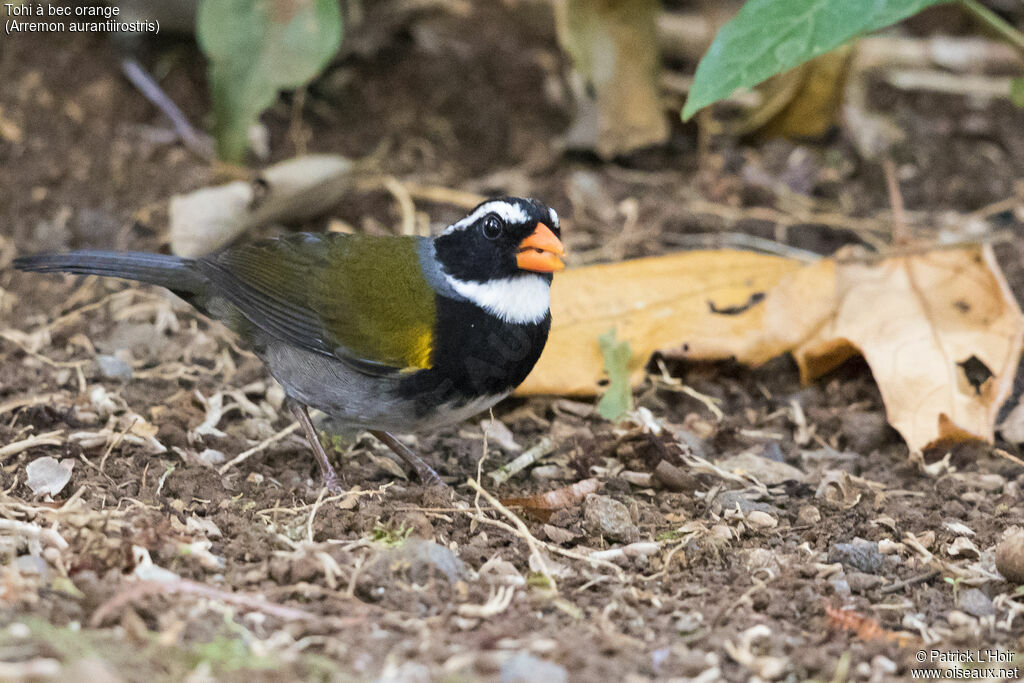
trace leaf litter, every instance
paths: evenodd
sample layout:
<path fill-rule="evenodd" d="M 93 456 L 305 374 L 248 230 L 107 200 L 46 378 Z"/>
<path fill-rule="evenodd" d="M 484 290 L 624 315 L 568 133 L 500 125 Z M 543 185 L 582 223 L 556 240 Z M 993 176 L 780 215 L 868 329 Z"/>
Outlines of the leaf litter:
<path fill-rule="evenodd" d="M 616 329 L 631 345 L 636 409 L 615 426 L 597 418 L 591 397 L 598 392 L 604 363 L 595 339 L 613 325 L 606 319 L 592 329 L 593 348 L 577 349 L 592 369 L 576 399 L 517 398 L 497 408 L 495 415 L 527 450 L 548 436 L 555 449 L 499 485 L 482 476 L 510 457 L 489 438 L 481 471 L 484 431 L 474 424 L 418 438 L 417 445 L 461 493 L 456 501 L 433 498 L 367 457 L 363 440 L 327 441 L 350 492 L 322 497 L 305 447 L 289 433 L 286 417 L 244 410 L 232 390 L 259 408 L 275 400 L 260 366 L 214 326 L 173 303 L 174 327 L 161 306 L 132 308 L 155 295 L 96 281 L 31 280 L 3 272 L 3 328 L 15 329 L 0 340 L 1 444 L 21 444 L 2 459 L 0 600 L 11 619 L 0 625 L 4 672 L 46 671 L 75 680 L 88 665 L 158 680 L 359 677 L 492 679 L 524 670 L 580 679 L 645 677 L 735 681 L 768 674 L 817 679 L 907 677 L 914 652 L 887 638 L 864 639 L 851 629 L 828 629 L 827 605 L 855 612 L 890 633 L 909 633 L 936 648 L 1015 648 L 1024 626 L 1021 596 L 998 572 L 1003 529 L 1021 518 L 1019 469 L 987 448 L 955 443 L 938 461 L 908 459 L 907 443 L 885 425 L 881 392 L 863 361 L 852 360 L 807 386 L 790 360 L 762 358 L 759 367 L 693 362 L 676 337 L 645 350 L 624 326 Z M 609 198 L 613 218 L 637 218 L 628 239 L 617 245 L 625 256 L 654 253 L 699 222 L 750 220 L 744 197 L 758 191 L 714 152 L 699 173 L 617 167 L 592 173 L 597 195 Z M 688 304 L 723 344 L 768 305 L 773 290 L 765 281 L 709 282 L 695 259 Z M 508 515 L 462 481 L 475 471 L 477 483 L 497 501 L 541 495 L 595 478 L 639 540 L 612 541 L 585 519 L 585 499 L 554 510 L 545 523 L 502 504 Z M 112 196 L 104 183 L 73 185 L 75 195 L 125 213 L 210 177 L 209 168 L 167 163 L 167 175 Z M 107 338 L 128 338 L 127 324 L 144 326 L 165 350 L 133 343 L 132 381 L 105 378 L 94 360 Z M 433 162 L 451 164 L 443 129 L 406 159 L 411 132 L 397 137 L 387 161 L 398 178 Z M 39 457 L 80 461 L 52 502 L 32 497 L 24 467 Z M 505 175 L 531 194 L 568 192 L 575 168 L 515 168 Z M 599 250 L 609 234 L 585 202 L 563 211 L 566 238 Z M 120 128 L 99 153 L 133 177 L 150 177 L 141 161 L 176 151 L 154 150 L 139 156 Z M 377 196 L 354 195 L 343 222 L 387 230 L 397 214 Z M 878 575 L 829 559 L 831 549 L 859 538 L 876 545 L 883 559 Z M 66 203 L 69 178 L 55 182 L 45 203 L 17 203 L 17 225 L 51 221 L 52 203 Z M 458 191 L 468 196 L 509 181 L 446 166 L 438 177 L 462 179 Z M 805 480 L 727 463 L 740 453 L 797 468 Z M 222 397 L 216 435 L 194 433 L 208 413 L 195 394 Z M 190 458 L 209 450 L 248 457 L 216 473 Z M 691 212 L 687 194 L 651 192 L 667 175 L 675 187 L 699 186 L 704 206 Z M 151 589 L 132 576 L 147 558 L 169 578 Z M 158 238 L 144 227 L 125 231 L 127 246 L 156 250 Z M 815 190 L 851 186 L 871 197 L 861 175 L 838 174 Z M 657 377 L 644 379 L 644 366 L 653 351 L 676 348 Z M 57 151 L 60 135 L 43 135 L 26 165 Z M 453 583 L 435 564 L 438 557 L 457 557 L 466 570 Z M 414 193 L 415 213 L 447 218 L 449 210 Z M 858 204 L 864 217 L 835 224 L 879 227 L 873 204 Z M 812 271 L 802 262 L 783 263 L 772 282 Z M 524 127 L 544 105 L 532 97 L 516 119 Z M 795 220 L 780 194 L 768 220 Z M 826 220 L 828 206 L 804 195 L 810 215 Z M 995 198 L 979 190 L 977 206 L 1006 197 L 994 175 Z M 102 86 L 105 77 L 91 61 L 80 69 Z M 437 84 L 416 71 L 408 92 L 423 95 L 418 83 Z M 113 604 L 99 629 L 88 624 L 104 604 Z M 790 235 L 804 236 L 822 227 L 790 225 Z M 52 88 L 51 98 L 75 97 L 76 88 Z M 815 313 L 800 299 L 781 311 Z M 324 126 L 326 144 L 346 145 Z M 743 156 L 767 158 L 760 149 L 743 147 Z M 918 178 L 919 199 L 935 189 Z M 31 197 L 33 186 L 20 184 L 16 196 Z M 735 344 L 765 348 L 738 334 Z M 41 434 L 57 443 L 24 442 Z"/>

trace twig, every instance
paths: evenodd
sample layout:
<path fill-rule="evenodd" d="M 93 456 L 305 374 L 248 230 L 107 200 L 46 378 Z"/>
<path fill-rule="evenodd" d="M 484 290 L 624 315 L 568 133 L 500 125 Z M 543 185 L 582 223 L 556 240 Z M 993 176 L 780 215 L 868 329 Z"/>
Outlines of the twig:
<path fill-rule="evenodd" d="M 385 176 L 382 180 L 383 185 L 396 201 L 399 207 L 401 218 L 401 234 L 407 236 L 416 235 L 416 225 L 415 206 L 412 198 L 406 186 L 393 176 Z"/>
<path fill-rule="evenodd" d="M 822 256 L 817 253 L 795 247 L 779 242 L 740 232 L 717 232 L 713 233 L 683 234 L 667 234 L 662 237 L 675 246 L 695 249 L 700 248 L 718 248 L 729 247 L 776 255 L 806 263 L 814 263 L 821 260 Z"/>
<path fill-rule="evenodd" d="M 471 209 L 486 200 L 485 196 L 474 193 L 439 186 L 423 185 L 407 182 L 403 184 L 407 191 L 413 198 L 430 202 L 450 205 L 465 209 Z"/>
<path fill-rule="evenodd" d="M 832 229 L 845 230 L 854 233 L 871 246 L 886 246 L 880 238 L 889 234 L 889 230 L 884 227 L 883 218 L 856 218 L 837 213 L 809 211 L 801 211 L 793 213 L 785 213 L 769 207 L 737 207 L 701 200 L 692 200 L 686 204 L 686 209 L 694 213 L 703 213 L 716 216 L 726 221 L 757 220 L 777 223 L 791 227 L 797 225 L 821 225 Z"/>
<path fill-rule="evenodd" d="M 645 582 L 657 579 L 664 575 L 666 575 L 671 567 L 671 562 L 676 553 L 684 547 L 692 539 L 688 538 L 672 547 L 665 559 L 661 570 L 653 574 L 645 576 L 644 575 L 638 576 L 638 579 Z"/>
<path fill-rule="evenodd" d="M 1024 460 L 1004 450 L 999 448 L 995 448 L 993 452 L 998 456 L 1008 460 L 1020 466 L 1024 467 Z"/>
<path fill-rule="evenodd" d="M 293 422 L 292 424 L 264 440 L 255 446 L 241 453 L 237 456 L 220 467 L 218 473 L 222 475 L 226 473 L 232 467 L 244 461 L 250 457 L 289 435 L 297 430 L 300 426 L 298 422 Z"/>
<path fill-rule="evenodd" d="M 13 662 L 0 662 L 0 679 L 10 681 L 58 678 L 63 671 L 61 661 L 50 658 L 36 658 L 28 660 Z"/>
<path fill-rule="evenodd" d="M 22 452 L 30 448 L 47 445 L 58 446 L 65 444 L 64 439 L 55 437 L 62 435 L 61 431 L 57 430 L 29 437 L 25 439 L 13 442 L 3 447 L 0 447 L 0 459 L 2 459 Z"/>
<path fill-rule="evenodd" d="M 561 555 L 574 560 L 585 562 L 593 566 L 599 566 L 615 571 L 621 579 L 623 575 L 622 568 L 610 562 L 578 553 L 540 540 L 532 537 L 537 544 L 552 553 Z M 519 535 L 519 531 L 514 527 L 502 521 L 489 518 L 483 515 L 482 511 L 488 508 L 479 508 L 475 510 L 471 510 L 460 508 L 455 508 L 450 511 L 471 515 L 477 521 L 498 527 L 513 535 Z M 503 506 L 500 508 L 496 507 L 492 508 L 499 511 L 508 509 Z"/>
<path fill-rule="evenodd" d="M 120 444 L 124 440 L 125 436 L 134 426 L 141 417 L 136 415 L 128 425 L 122 430 L 115 437 L 109 444 L 101 458 L 98 469 L 101 474 L 104 474 L 104 469 L 106 461 L 112 450 Z"/>
<path fill-rule="evenodd" d="M 163 91 L 147 72 L 135 60 L 125 58 L 122 62 L 122 69 L 126 77 L 139 91 L 146 98 L 168 117 L 175 131 L 186 147 L 196 155 L 206 160 L 212 160 L 214 156 L 212 143 L 210 139 L 193 128 L 186 117 L 177 106 Z"/>
<path fill-rule="evenodd" d="M 960 0 L 960 5 L 982 22 L 992 29 L 1024 55 L 1024 35 L 993 12 L 975 0 Z"/>
<path fill-rule="evenodd" d="M 179 593 L 196 595 L 238 606 L 245 609 L 256 611 L 286 620 L 305 620 L 320 619 L 321 617 L 307 611 L 270 602 L 258 596 L 221 590 L 192 580 L 181 579 L 173 581 L 141 581 L 132 583 L 126 589 L 107 600 L 95 611 L 90 619 L 90 627 L 99 627 L 112 614 L 126 606 L 150 595 L 169 595 Z"/>
<path fill-rule="evenodd" d="M 519 517 L 506 508 L 503 504 L 487 491 L 475 480 L 471 478 L 467 480 L 467 485 L 475 491 L 513 523 L 518 535 L 527 543 L 532 556 L 536 558 L 541 574 L 545 576 L 554 592 L 558 592 L 557 583 L 548 569 L 547 562 L 540 550 L 540 543 L 533 535 Z"/>
<path fill-rule="evenodd" d="M 0 404 L 0 415 L 25 407 L 31 407 L 50 402 L 63 395 L 59 392 L 54 393 L 42 394 L 12 399 Z"/>
<path fill-rule="evenodd" d="M 36 524 L 14 520 L 0 518 L 0 531 L 12 531 L 21 536 L 38 539 L 38 540 L 62 550 L 68 548 L 68 543 L 55 529 L 42 527 Z"/>
<path fill-rule="evenodd" d="M 880 593 L 884 595 L 898 592 L 907 587 L 928 581 L 936 577 L 941 573 L 937 570 L 930 570 L 930 571 L 920 574 L 898 582 L 880 588 Z"/>
<path fill-rule="evenodd" d="M 545 436 L 539 440 L 536 444 L 510 462 L 493 471 L 488 473 L 496 486 L 500 485 L 522 470 L 545 457 L 555 450 L 555 444 L 550 438 Z"/>
<path fill-rule="evenodd" d="M 307 539 L 310 544 L 314 543 L 314 531 L 313 529 L 315 517 L 321 505 L 328 488 L 326 486 L 321 489 L 319 495 L 310 512 L 307 524 Z"/>
<path fill-rule="evenodd" d="M 882 163 L 888 191 L 890 204 L 893 216 L 892 225 L 892 241 L 894 245 L 908 245 L 911 241 L 911 235 L 909 231 L 903 200 L 895 167 L 891 159 L 884 159 Z"/>

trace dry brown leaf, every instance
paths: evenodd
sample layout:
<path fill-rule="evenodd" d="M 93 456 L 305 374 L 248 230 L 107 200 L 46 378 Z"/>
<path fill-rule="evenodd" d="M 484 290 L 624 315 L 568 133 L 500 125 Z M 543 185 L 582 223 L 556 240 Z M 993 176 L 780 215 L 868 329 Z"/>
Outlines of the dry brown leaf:
<path fill-rule="evenodd" d="M 546 519 L 553 511 L 579 504 L 588 495 L 597 491 L 600 485 L 599 479 L 589 478 L 568 486 L 542 493 L 526 497 L 505 498 L 500 501 L 505 505 L 518 507 Z"/>
<path fill-rule="evenodd" d="M 899 431 L 913 451 L 944 443 L 975 439 L 992 442 L 997 412 L 1011 391 L 1024 337 L 1024 319 L 989 246 L 971 248 L 939 250 L 923 254 L 890 258 L 874 264 L 850 262 L 838 264 L 835 271 L 836 312 L 834 318 L 793 351 L 805 379 L 814 379 L 853 353 L 860 352 L 868 362 L 883 397 L 890 423 Z"/>
<path fill-rule="evenodd" d="M 653 352 L 693 359 L 734 359 L 755 366 L 789 350 L 794 353 L 805 381 L 812 380 L 859 352 L 866 358 L 881 392 L 889 420 L 914 451 L 971 438 L 992 442 L 996 415 L 1009 394 L 1024 341 L 1024 318 L 988 245 L 894 257 L 875 262 L 824 259 L 808 267 L 784 258 L 730 250 L 700 251 L 570 270 L 556 278 L 552 290 L 553 331 L 539 363 L 518 392 L 587 395 L 596 394 L 603 367 L 597 338 L 612 327 L 632 348 L 633 383 L 641 380 L 643 367 Z"/>
<path fill-rule="evenodd" d="M 765 326 L 766 310 L 781 316 L 787 310 L 803 314 L 802 307 L 758 305 L 784 277 L 805 278 L 800 263 L 780 257 L 733 250 L 696 251 L 569 270 L 555 278 L 552 288 L 552 330 L 546 348 L 533 372 L 517 390 L 521 394 L 594 395 L 602 376 L 603 359 L 597 340 L 600 335 L 615 327 L 619 339 L 629 342 L 633 355 L 630 365 L 635 382 L 641 380 L 643 367 L 654 351 L 672 349 L 691 358 L 719 358 L 733 356 L 756 365 L 784 352 L 804 337 L 792 337 L 790 326 Z"/>

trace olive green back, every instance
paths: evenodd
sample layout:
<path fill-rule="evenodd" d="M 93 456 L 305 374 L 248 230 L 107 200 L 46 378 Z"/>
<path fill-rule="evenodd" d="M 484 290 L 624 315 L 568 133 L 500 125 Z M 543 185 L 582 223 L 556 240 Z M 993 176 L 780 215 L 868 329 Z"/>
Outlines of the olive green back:
<path fill-rule="evenodd" d="M 250 322 L 272 336 L 322 353 L 402 369 L 429 368 L 436 312 L 434 292 L 424 278 L 419 263 L 416 238 L 306 233 L 273 240 L 267 240 L 234 248 L 201 263 L 216 292 L 235 305 Z"/>

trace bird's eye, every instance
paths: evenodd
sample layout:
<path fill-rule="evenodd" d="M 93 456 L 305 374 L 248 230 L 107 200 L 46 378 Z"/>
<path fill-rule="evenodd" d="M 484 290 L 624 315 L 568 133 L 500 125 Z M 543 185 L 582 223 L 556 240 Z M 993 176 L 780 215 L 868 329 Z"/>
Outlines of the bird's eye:
<path fill-rule="evenodd" d="M 489 240 L 495 240 L 501 235 L 504 225 L 500 218 L 492 214 L 486 217 L 482 225 L 483 236 Z"/>

